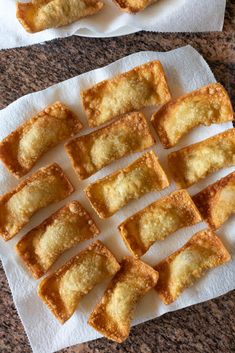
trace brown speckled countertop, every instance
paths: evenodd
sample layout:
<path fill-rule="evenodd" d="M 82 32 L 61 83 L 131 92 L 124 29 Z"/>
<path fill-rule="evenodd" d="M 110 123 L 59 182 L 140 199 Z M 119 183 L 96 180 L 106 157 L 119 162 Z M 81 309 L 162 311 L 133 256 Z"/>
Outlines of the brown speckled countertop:
<path fill-rule="evenodd" d="M 212 69 L 218 81 L 225 85 L 235 103 L 235 97 L 235 4 L 234 0 L 227 1 L 225 25 L 222 33 L 180 34 L 163 34 L 140 32 L 136 34 L 116 38 L 102 39 L 88 39 L 75 36 L 52 41 L 45 44 L 22 48 L 0 51 L 0 73 L 1 77 L 0 96 L 0 108 L 3 108 L 16 99 L 25 94 L 43 89 L 48 86 L 82 73 L 108 64 L 122 57 L 138 51 L 145 50 L 167 51 L 184 45 L 190 44 L 202 54 Z M 235 352 L 235 290 L 219 298 L 175 312 L 167 314 L 159 318 L 140 325 L 132 329 L 129 339 L 121 345 L 102 339 L 66 349 L 59 353 L 125 353 L 229 353 Z M 0 353 L 29 353 L 31 350 L 22 325 L 15 309 L 4 272 L 0 264 Z"/>

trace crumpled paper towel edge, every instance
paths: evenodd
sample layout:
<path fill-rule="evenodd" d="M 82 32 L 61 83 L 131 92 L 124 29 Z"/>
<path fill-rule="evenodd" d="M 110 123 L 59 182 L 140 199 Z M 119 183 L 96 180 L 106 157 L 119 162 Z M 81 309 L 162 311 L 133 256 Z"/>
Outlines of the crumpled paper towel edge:
<path fill-rule="evenodd" d="M 223 30 L 225 18 L 226 0 L 223 2 L 224 7 L 223 12 L 223 16 L 221 16 L 220 22 L 217 28 L 211 27 L 209 23 L 207 27 L 203 27 L 199 26 L 192 27 L 190 30 L 186 28 L 175 29 L 174 31 L 166 30 L 160 31 L 162 30 L 157 30 L 152 26 L 143 26 L 139 27 L 132 24 L 127 25 L 118 28 L 111 32 L 105 33 L 100 32 L 96 32 L 88 28 L 80 28 L 72 34 L 84 37 L 93 38 L 106 38 L 122 36 L 136 33 L 142 31 L 153 33 L 162 33 L 160 34 L 166 33 L 170 34 L 179 33 L 198 33 L 220 32 Z"/>
<path fill-rule="evenodd" d="M 44 40 L 40 40 L 34 43 L 25 43 L 20 45 L 10 46 L 6 46 L 0 47 L 0 49 L 6 50 L 19 47 L 18 48 L 30 46 L 30 45 L 43 44 L 52 40 L 62 38 L 66 38 L 75 35 L 83 37 L 92 38 L 106 38 L 122 36 L 132 34 L 137 32 L 142 31 L 157 33 L 187 33 L 213 32 L 222 31 L 224 24 L 226 4 L 226 0 L 222 0 L 224 7 L 223 12 L 223 16 L 221 16 L 220 20 L 216 28 L 211 26 L 209 21 L 206 22 L 206 27 L 202 27 L 199 23 L 190 29 L 182 27 L 173 31 L 163 30 L 156 30 L 154 25 L 152 26 L 143 26 L 139 27 L 131 23 L 114 29 L 113 31 L 104 33 L 102 32 L 95 31 L 91 29 L 86 27 L 82 27 L 76 30 L 75 30 L 68 34 L 66 30 L 64 33 L 59 33 L 54 38 L 53 34 L 48 35 L 48 39 Z M 71 26 L 69 25 L 64 28 Z M 53 30 L 56 31 L 56 29 Z"/>

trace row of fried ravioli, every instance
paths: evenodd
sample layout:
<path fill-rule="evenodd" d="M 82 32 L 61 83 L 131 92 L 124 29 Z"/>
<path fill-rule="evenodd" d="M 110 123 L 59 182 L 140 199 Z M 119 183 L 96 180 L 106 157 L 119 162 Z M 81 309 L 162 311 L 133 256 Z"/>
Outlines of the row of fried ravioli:
<path fill-rule="evenodd" d="M 27 32 L 34 33 L 50 28 L 56 28 L 70 24 L 82 18 L 93 15 L 100 11 L 104 7 L 104 3 L 99 0 L 35 0 L 25 3 L 19 2 L 16 3 L 16 16 Z M 143 10 L 158 0 L 139 0 L 138 2 L 131 0 L 114 0 L 121 10 L 131 13 L 136 13 Z"/>
<path fill-rule="evenodd" d="M 89 323 L 111 339 L 122 341 L 128 334 L 132 312 L 137 301 L 147 290 L 155 286 L 164 302 L 168 304 L 176 299 L 181 292 L 207 269 L 228 261 L 230 257 L 221 242 L 212 231 L 207 230 L 197 234 L 182 248 L 156 266 L 158 273 L 139 260 L 132 258 L 124 259 L 120 267 L 113 256 L 105 246 L 97 242 L 74 258 L 40 284 L 39 294 L 62 323 L 74 313 L 80 299 L 104 278 L 117 272 L 101 302 L 91 316 Z M 117 116 L 145 106 L 164 103 L 171 99 L 163 69 L 159 62 L 150 62 L 112 79 L 104 81 L 82 93 L 83 104 L 91 126 L 97 126 Z M 143 113 L 132 112 L 105 127 L 70 141 L 65 147 L 80 179 L 86 178 L 113 161 L 126 155 L 150 147 L 155 143 Z M 17 245 L 17 251 L 36 278 L 43 276 L 62 253 L 76 244 L 99 234 L 99 230 L 87 211 L 77 201 L 73 201 L 58 211 L 23 237 Z M 0 143 L 0 157 L 11 172 L 18 177 L 27 173 L 43 153 L 64 139 L 74 135 L 83 127 L 76 115 L 61 103 L 55 103 L 21 126 Z M 201 216 L 186 190 L 179 190 L 151 204 L 119 225 L 120 232 L 128 247 L 136 257 L 142 256 L 154 242 L 161 240 L 181 228 L 200 222 Z M 164 105 L 152 118 L 153 124 L 164 146 L 168 148 L 175 145 L 184 134 L 196 125 L 217 123 L 232 120 L 233 114 L 230 99 L 220 84 L 212 84 Z M 148 192 L 168 187 L 169 181 L 154 152 L 150 151 L 144 154 L 130 165 L 88 186 L 86 193 L 92 205 L 101 218 L 109 217 L 133 199 L 137 199 Z M 14 190 L 0 198 L 0 232 L 6 240 L 15 235 L 30 219 L 35 212 L 51 203 L 60 201 L 73 192 L 73 187 L 59 166 L 54 164 L 40 170 L 24 181 Z M 173 175 L 180 186 L 187 187 L 212 172 L 229 165 L 234 165 L 234 129 L 173 153 L 168 158 L 174 169 L 174 158 L 177 154 L 177 171 L 179 178 Z M 202 215 L 214 230 L 225 222 L 234 209 L 234 198 L 235 172 L 205 189 L 193 198 Z M 213 152 L 215 158 L 205 158 L 209 151 Z M 73 291 L 67 284 L 73 282 Z"/>

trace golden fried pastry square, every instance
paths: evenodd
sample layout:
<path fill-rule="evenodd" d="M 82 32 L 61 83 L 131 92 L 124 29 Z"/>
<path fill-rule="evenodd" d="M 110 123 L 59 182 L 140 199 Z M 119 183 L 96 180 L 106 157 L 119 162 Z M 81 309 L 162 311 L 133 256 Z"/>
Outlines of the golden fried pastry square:
<path fill-rule="evenodd" d="M 158 272 L 144 262 L 130 257 L 125 257 L 122 262 L 120 270 L 117 273 L 112 280 L 99 304 L 95 308 L 89 317 L 88 324 L 108 338 L 119 343 L 123 342 L 129 335 L 131 323 L 136 306 L 140 299 L 152 288 L 157 284 L 158 278 Z"/>
<path fill-rule="evenodd" d="M 46 278 L 39 284 L 38 293 L 41 298 L 46 304 L 58 320 L 63 323 L 69 319 L 73 314 L 82 298 L 96 286 L 107 278 L 114 275 L 120 268 L 120 266 L 113 254 L 109 250 L 102 242 L 96 241 L 87 248 L 74 257 L 54 273 Z"/>
<path fill-rule="evenodd" d="M 94 14 L 101 10 L 104 5 L 102 1 L 94 0 L 33 0 L 30 2 L 25 3 L 17 2 L 16 5 L 16 16 L 19 21 L 27 32 L 33 33 L 41 31 L 46 29 L 59 27 L 67 25 L 76 21 L 80 19 Z"/>
<path fill-rule="evenodd" d="M 65 251 L 86 240 L 97 236 L 100 232 L 94 221 L 90 215 L 78 201 L 73 201 L 60 209 L 48 218 L 42 223 L 27 233 L 18 243 L 15 249 L 35 278 L 39 278 L 45 274 L 53 264 Z"/>
<path fill-rule="evenodd" d="M 203 125 L 208 126 L 214 124 L 218 124 L 233 120 L 233 110 L 231 102 L 227 93 L 223 86 L 218 83 L 213 83 L 189 93 L 188 93 L 181 97 L 166 104 L 153 114 L 151 120 L 161 142 L 165 148 L 169 148 L 175 146 L 183 136 L 196 126 Z"/>
<path fill-rule="evenodd" d="M 159 278 L 156 289 L 162 300 L 165 304 L 169 304 L 175 301 L 185 289 L 193 284 L 198 278 L 202 277 L 205 271 L 221 265 L 228 261 L 232 258 L 221 241 L 212 230 L 207 229 L 197 233 L 181 248 L 159 263 L 155 268 L 159 273 Z"/>
<path fill-rule="evenodd" d="M 214 183 L 210 185 L 200 192 L 193 197 L 193 200 L 197 206 L 202 216 L 206 221 L 210 227 L 214 230 L 218 229 L 221 225 L 225 223 L 231 215 L 235 213 L 235 172 L 233 172 L 228 175 Z"/>
<path fill-rule="evenodd" d="M 88 134 L 75 139 L 66 144 L 65 148 L 75 170 L 80 179 L 84 179 L 87 178 L 112 162 L 132 153 L 141 151 L 153 145 L 155 141 L 151 133 L 144 115 L 138 111 L 127 115 L 112 123 L 105 127 Z"/>
<path fill-rule="evenodd" d="M 202 219 L 200 214 L 188 193 L 186 190 L 180 190 L 171 193 L 171 194 L 152 203 L 140 211 L 128 218 L 122 223 L 118 227 L 120 233 L 125 243 L 134 256 L 140 257 L 146 253 L 151 246 L 157 241 L 161 241 L 174 232 L 181 228 L 193 225 L 200 222 Z"/>
<path fill-rule="evenodd" d="M 235 129 L 233 128 L 190 146 L 188 146 L 170 154 L 168 157 L 168 163 L 173 175 L 173 177 L 177 184 L 181 188 L 186 188 L 196 183 L 210 174 L 223 168 L 235 165 Z"/>
<path fill-rule="evenodd" d="M 129 13 L 136 13 L 142 11 L 147 7 L 158 1 L 159 0 L 114 0 L 114 1 L 120 8 L 122 10 Z"/>
<path fill-rule="evenodd" d="M 62 141 L 78 133 L 82 128 L 82 124 L 74 113 L 66 106 L 62 102 L 57 102 L 45 108 L 45 109 L 24 123 L 3 140 L 0 144 L 0 158 L 10 172 L 14 174 L 18 178 L 28 173 L 42 155 Z"/>
<path fill-rule="evenodd" d="M 90 88 L 81 92 L 82 103 L 89 122 L 89 126 L 94 127 L 102 124 L 118 116 L 134 111 L 139 110 L 145 107 L 155 105 L 166 103 L 170 100 L 171 96 L 167 83 L 163 67 L 159 61 L 152 61 L 137 67 L 127 72 L 118 75 L 108 80 L 102 81 Z"/>
<path fill-rule="evenodd" d="M 91 184 L 85 189 L 86 194 L 92 206 L 101 218 L 106 218 L 111 216 L 131 201 L 139 198 L 148 192 L 161 190 L 169 186 L 169 182 L 165 173 L 160 164 L 156 155 L 153 151 L 151 151 L 146 153 L 126 167 Z"/>
<path fill-rule="evenodd" d="M 54 163 L 46 167 L 40 169 L 35 173 L 23 181 L 13 190 L 0 197 L 0 234 L 5 240 L 9 240 L 21 230 L 29 221 L 34 214 L 41 209 L 53 203 L 58 202 L 69 196 L 74 190 L 74 188 L 58 164 Z"/>

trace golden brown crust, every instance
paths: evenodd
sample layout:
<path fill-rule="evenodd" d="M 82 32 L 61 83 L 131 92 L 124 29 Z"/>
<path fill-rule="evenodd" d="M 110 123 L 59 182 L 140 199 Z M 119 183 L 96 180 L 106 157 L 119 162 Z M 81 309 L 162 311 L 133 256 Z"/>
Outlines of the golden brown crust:
<path fill-rule="evenodd" d="M 64 26 L 76 21 L 84 17 L 92 15 L 96 13 L 101 10 L 104 5 L 103 2 L 96 0 L 77 0 L 76 2 L 72 0 L 32 0 L 32 2 L 24 3 L 16 2 L 16 16 L 19 21 L 28 33 L 34 33 L 50 28 L 54 28 Z"/>
<path fill-rule="evenodd" d="M 151 120 L 161 142 L 165 148 L 170 148 L 176 145 L 179 140 L 193 128 L 199 125 L 204 125 L 208 126 L 213 124 L 217 124 L 233 120 L 233 110 L 231 102 L 227 93 L 223 86 L 218 83 L 213 83 L 186 94 L 175 100 L 170 101 L 161 108 L 152 116 Z"/>
<path fill-rule="evenodd" d="M 221 241 L 212 230 L 207 229 L 197 233 L 181 248 L 159 263 L 155 268 L 159 273 L 159 279 L 156 288 L 155 288 L 165 304 L 169 304 L 176 300 L 180 294 L 184 291 L 184 289 L 190 286 L 199 278 L 203 275 L 205 271 L 223 264 L 231 259 L 231 257 Z"/>
<path fill-rule="evenodd" d="M 235 211 L 235 172 L 233 172 L 228 175 L 214 183 L 210 185 L 200 192 L 193 197 L 193 199 L 203 217 L 211 228 L 214 230 L 218 229 Z"/>
<path fill-rule="evenodd" d="M 89 318 L 88 324 L 108 338 L 119 343 L 123 342 L 129 335 L 131 321 L 134 313 L 135 308 L 139 300 L 152 288 L 156 285 L 158 278 L 158 272 L 144 262 L 130 257 L 125 257 L 121 264 L 121 268 L 112 280 L 104 294 L 104 295 L 99 304 L 94 309 Z"/>
<path fill-rule="evenodd" d="M 75 311 L 81 299 L 99 283 L 116 273 L 120 268 L 119 264 L 114 256 L 106 246 L 100 241 L 96 241 L 87 248 L 71 259 L 64 265 L 54 273 L 42 280 L 38 287 L 38 293 L 41 298 L 59 321 L 63 323 L 71 317 Z"/>
<path fill-rule="evenodd" d="M 142 11 L 147 7 L 158 1 L 158 0 L 119 0 L 113 0 L 119 7 L 122 10 L 126 12 L 134 14 L 138 12 Z"/>
<path fill-rule="evenodd" d="M 32 3 L 21 3 L 17 2 L 16 5 L 16 17 L 27 32 L 32 33 L 33 33 L 36 31 L 33 27 L 33 25 L 30 20 L 30 16 L 26 14 L 28 13 L 29 14 L 34 12 Z"/>
<path fill-rule="evenodd" d="M 28 178 L 23 181 L 13 190 L 0 197 L 0 234 L 5 240 L 9 240 L 21 230 L 29 221 L 33 214 L 42 208 L 47 207 L 50 203 L 58 202 L 69 196 L 74 190 L 74 188 L 61 168 L 58 164 L 54 163 L 39 170 Z"/>
<path fill-rule="evenodd" d="M 18 178 L 28 173 L 42 155 L 62 141 L 76 134 L 82 129 L 83 125 L 75 114 L 66 106 L 60 102 L 55 102 L 24 123 L 20 126 L 2 141 L 0 143 L 0 158 L 10 172 Z"/>
<path fill-rule="evenodd" d="M 78 201 L 73 201 L 61 208 L 39 225 L 26 234 L 16 245 L 16 250 L 19 255 L 35 278 L 39 278 L 44 275 L 53 264 L 65 251 L 86 240 L 97 236 L 100 232 L 94 221 L 90 215 Z"/>
<path fill-rule="evenodd" d="M 105 127 L 97 130 L 87 135 L 85 135 L 71 141 L 65 145 L 66 151 L 76 172 L 80 179 L 85 179 L 112 162 L 132 153 L 140 151 L 152 146 L 155 142 L 144 115 L 138 111 L 127 115 L 119 119 Z"/>
<path fill-rule="evenodd" d="M 118 229 L 125 243 L 134 256 L 139 257 L 145 254 L 152 245 L 157 241 L 161 241 L 174 232 L 181 228 L 193 225 L 201 221 L 202 219 L 200 214 L 186 190 L 180 190 L 171 193 L 171 194 L 152 203 L 140 211 L 128 218 L 119 225 Z"/>
<path fill-rule="evenodd" d="M 82 103 L 88 119 L 89 126 L 94 127 L 98 126 L 118 116 L 134 111 L 136 111 L 148 106 L 162 104 L 170 100 L 171 96 L 167 83 L 163 67 L 159 61 L 152 61 L 137 67 L 127 72 L 118 75 L 108 80 L 102 81 L 90 88 L 81 92 Z"/>
<path fill-rule="evenodd" d="M 235 163 L 235 129 L 233 128 L 192 145 L 188 146 L 170 154 L 169 153 L 168 160 L 169 166 L 172 172 L 175 181 L 180 188 L 186 188 L 194 184 L 208 175 L 222 168 L 233 166 Z"/>
<path fill-rule="evenodd" d="M 142 155 L 142 156 L 126 167 L 91 184 L 85 189 L 86 194 L 92 206 L 101 218 L 106 218 L 111 216 L 120 209 L 132 200 L 137 199 L 149 192 L 154 191 L 161 190 L 169 186 L 169 182 L 165 173 L 160 164 L 156 155 L 153 151 L 151 151 Z"/>

